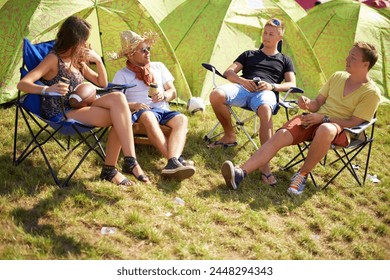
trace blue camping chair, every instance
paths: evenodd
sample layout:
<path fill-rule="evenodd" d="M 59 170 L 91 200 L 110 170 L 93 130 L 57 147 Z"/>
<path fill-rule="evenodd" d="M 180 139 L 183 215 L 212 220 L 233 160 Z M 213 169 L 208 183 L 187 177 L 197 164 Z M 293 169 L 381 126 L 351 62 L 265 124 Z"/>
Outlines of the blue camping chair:
<path fill-rule="evenodd" d="M 54 122 L 44 119 L 41 114 L 41 95 L 35 94 L 26 94 L 22 96 L 19 90 L 16 103 L 13 161 L 14 165 L 18 165 L 31 155 L 34 151 L 38 149 L 42 156 L 56 184 L 61 187 L 67 186 L 70 180 L 83 162 L 87 157 L 89 153 L 94 152 L 103 160 L 105 159 L 105 153 L 101 141 L 108 128 L 98 128 L 64 117 L 60 122 Z M 56 142 L 59 148 L 67 152 L 67 156 L 71 154 L 74 150 L 83 148 L 83 153 L 79 161 L 66 177 L 61 180 L 58 176 L 58 171 L 55 171 L 50 162 L 49 157 L 45 151 L 45 144 L 52 141 Z M 23 77 L 31 70 L 35 68 L 50 51 L 54 45 L 55 40 L 36 44 L 32 44 L 26 39 L 24 39 L 23 50 L 23 64 L 21 68 L 21 77 Z M 25 143 L 17 140 L 25 137 L 18 134 L 19 118 L 20 116 L 26 125 L 32 139 Z M 97 94 L 106 94 L 112 91 L 123 90 L 136 85 L 121 85 L 109 84 L 108 88 L 101 90 L 97 90 Z M 50 92 L 45 95 L 46 98 L 63 98 L 58 93 Z M 79 136 L 75 144 L 72 140 L 73 136 Z M 25 148 L 19 148 L 20 145 Z"/>
<path fill-rule="evenodd" d="M 257 114 L 247 107 L 238 107 L 242 109 L 240 115 L 236 112 L 233 106 L 227 106 L 235 122 L 233 127 L 240 131 L 242 130 L 257 151 L 258 147 L 253 138 L 258 134 L 259 128 L 259 124 L 257 124 Z M 293 115 L 298 112 L 297 101 L 294 99 L 289 99 L 291 96 L 291 94 L 301 94 L 304 92 L 302 89 L 295 87 L 291 87 L 286 93 L 283 98 L 280 99 L 279 92 L 275 92 L 278 103 L 278 105 L 272 113 L 274 115 L 276 115 L 281 107 L 285 108 L 286 116 L 289 120 L 289 115 Z M 227 78 L 212 65 L 207 63 L 202 63 L 202 66 L 213 73 L 213 85 L 215 89 L 217 87 L 216 76 L 226 79 Z M 216 124 L 207 135 L 204 136 L 204 141 L 210 143 L 216 138 L 222 135 L 224 132 L 216 132 L 220 124 L 218 121 Z M 250 134 L 244 126 L 254 119 L 253 128 L 253 133 Z M 282 40 L 278 42 L 278 52 L 282 52 Z M 260 48 L 264 47 L 261 44 Z"/>

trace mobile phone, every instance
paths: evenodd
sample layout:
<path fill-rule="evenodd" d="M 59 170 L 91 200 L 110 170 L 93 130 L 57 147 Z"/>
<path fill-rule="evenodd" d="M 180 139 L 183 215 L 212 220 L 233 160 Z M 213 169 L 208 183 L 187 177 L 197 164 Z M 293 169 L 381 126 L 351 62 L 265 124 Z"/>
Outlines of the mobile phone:
<path fill-rule="evenodd" d="M 259 77 L 254 77 L 253 80 L 257 86 L 258 86 L 261 80 L 261 78 Z"/>

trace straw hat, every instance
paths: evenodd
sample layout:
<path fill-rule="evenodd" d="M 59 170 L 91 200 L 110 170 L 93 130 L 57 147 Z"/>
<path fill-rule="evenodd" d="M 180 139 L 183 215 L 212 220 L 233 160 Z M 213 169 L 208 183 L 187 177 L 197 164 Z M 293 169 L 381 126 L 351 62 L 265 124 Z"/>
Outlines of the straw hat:
<path fill-rule="evenodd" d="M 151 45 L 155 42 L 159 34 L 151 32 L 145 32 L 142 37 L 138 34 L 130 30 L 126 30 L 121 33 L 121 49 L 118 53 L 112 52 L 107 54 L 113 59 L 118 59 L 124 57 L 128 54 L 130 54 L 134 53 L 139 44 L 146 41 L 147 42 Z"/>

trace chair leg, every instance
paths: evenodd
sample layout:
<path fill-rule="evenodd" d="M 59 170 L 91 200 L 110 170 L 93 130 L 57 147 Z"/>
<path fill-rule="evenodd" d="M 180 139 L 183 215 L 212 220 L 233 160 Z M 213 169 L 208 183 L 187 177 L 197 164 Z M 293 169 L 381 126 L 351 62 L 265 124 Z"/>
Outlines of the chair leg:
<path fill-rule="evenodd" d="M 239 128 L 240 129 L 244 132 L 248 139 L 252 144 L 257 151 L 258 147 L 256 143 L 254 142 L 252 137 L 247 131 L 245 127 L 244 128 L 245 123 L 257 117 L 255 113 L 251 116 L 243 120 L 241 120 L 233 110 L 230 106 L 229 109 L 229 110 L 231 114 L 234 118 L 236 122 L 235 123 L 235 127 Z"/>
<path fill-rule="evenodd" d="M 254 114 L 246 118 L 241 120 L 230 106 L 228 106 L 229 111 L 230 113 L 233 117 L 235 122 L 233 126 L 233 129 L 237 128 L 238 130 L 242 130 L 257 151 L 258 147 L 257 145 L 254 141 L 253 138 L 256 134 L 256 130 L 259 131 L 256 128 L 256 114 Z M 214 134 L 217 129 L 220 125 L 219 121 L 205 137 L 204 135 L 204 141 L 209 142 L 210 142 L 215 138 L 224 134 L 224 132 L 218 133 L 219 134 Z M 252 136 L 249 133 L 244 126 L 248 121 L 252 120 L 253 118 L 255 122 L 254 127 L 254 132 Z"/>
<path fill-rule="evenodd" d="M 14 135 L 13 150 L 13 164 L 16 165 L 16 157 L 17 141 L 18 129 L 19 111 L 19 99 L 16 104 L 15 121 Z"/>

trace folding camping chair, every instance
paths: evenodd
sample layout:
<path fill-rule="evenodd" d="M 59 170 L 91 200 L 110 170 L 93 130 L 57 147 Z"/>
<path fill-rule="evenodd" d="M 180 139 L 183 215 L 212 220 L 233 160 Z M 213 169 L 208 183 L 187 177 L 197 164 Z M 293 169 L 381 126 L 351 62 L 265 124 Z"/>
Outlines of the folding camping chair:
<path fill-rule="evenodd" d="M 257 123 L 257 114 L 247 107 L 240 107 L 238 108 L 243 109 L 240 116 L 236 113 L 233 106 L 227 106 L 230 113 L 233 117 L 235 121 L 234 127 L 238 130 L 242 130 L 257 151 L 258 147 L 256 143 L 255 143 L 253 139 L 258 133 L 260 124 Z M 289 99 L 290 94 L 301 94 L 304 92 L 302 89 L 295 87 L 291 87 L 280 101 L 279 92 L 274 92 L 277 96 L 278 104 L 277 108 L 271 113 L 274 115 L 279 111 L 280 106 L 285 108 L 286 115 L 288 120 L 290 114 L 293 114 L 298 111 L 297 102 L 296 100 Z M 227 78 L 217 70 L 213 65 L 206 63 L 202 63 L 202 66 L 213 73 L 213 85 L 215 89 L 217 87 L 216 80 L 216 76 L 219 76 L 225 79 Z M 223 132 L 219 133 L 215 133 L 220 124 L 218 121 L 217 123 L 208 134 L 204 137 L 204 141 L 211 143 L 214 138 L 221 136 Z M 253 133 L 251 134 L 246 130 L 245 125 L 252 120 L 254 120 Z M 281 41 L 278 45 L 278 50 L 281 51 Z"/>
<path fill-rule="evenodd" d="M 91 151 L 95 152 L 103 161 L 105 158 L 105 153 L 101 145 L 101 141 L 108 128 L 97 128 L 82 123 L 72 119 L 64 119 L 58 122 L 54 122 L 44 119 L 41 115 L 41 95 L 33 94 L 27 94 L 22 96 L 19 90 L 16 103 L 13 161 L 14 165 L 18 165 L 31 155 L 38 148 L 56 184 L 61 187 L 66 187 L 72 177 Z M 61 149 L 68 152 L 66 157 L 78 148 L 85 147 L 80 160 L 65 178 L 61 180 L 50 162 L 49 157 L 45 150 L 45 144 L 55 141 Z M 23 64 L 21 68 L 21 77 L 23 77 L 31 70 L 37 66 L 53 47 L 54 41 L 45 42 L 33 45 L 26 39 L 24 39 L 23 52 Z M 17 140 L 25 137 L 18 133 L 19 123 L 19 114 L 24 121 L 31 137 L 27 144 Z M 112 91 L 134 86 L 135 85 L 115 85 L 111 84 L 109 88 L 102 91 L 97 91 L 98 95 Z M 47 93 L 46 98 L 63 98 L 57 93 Z M 71 145 L 71 136 L 77 135 L 79 139 L 75 144 Z M 65 136 L 65 143 L 63 138 L 61 135 Z M 24 148 L 19 148 L 22 144 Z"/>
<path fill-rule="evenodd" d="M 365 182 L 367 177 L 371 153 L 372 144 L 374 139 L 374 130 L 376 121 L 375 114 L 374 118 L 369 122 L 365 122 L 357 126 L 349 128 L 344 128 L 345 131 L 349 133 L 351 139 L 350 144 L 346 147 L 331 145 L 330 150 L 334 151 L 335 158 L 332 162 L 328 163 L 329 157 L 330 157 L 329 152 L 320 163 L 322 165 L 332 167 L 336 172 L 321 188 L 316 181 L 314 175 L 310 172 L 310 177 L 316 188 L 322 190 L 326 188 L 341 174 L 344 169 L 347 169 L 359 185 L 362 186 Z M 298 153 L 281 169 L 287 170 L 302 162 L 306 159 L 308 149 L 310 146 L 310 142 L 305 142 L 297 145 Z M 367 154 L 362 154 L 366 147 L 367 149 Z M 364 170 L 363 174 L 359 174 L 363 170 Z M 335 164 L 339 161 L 340 165 Z"/>

